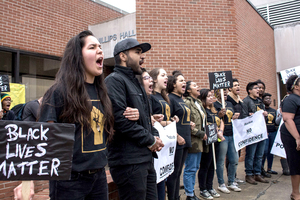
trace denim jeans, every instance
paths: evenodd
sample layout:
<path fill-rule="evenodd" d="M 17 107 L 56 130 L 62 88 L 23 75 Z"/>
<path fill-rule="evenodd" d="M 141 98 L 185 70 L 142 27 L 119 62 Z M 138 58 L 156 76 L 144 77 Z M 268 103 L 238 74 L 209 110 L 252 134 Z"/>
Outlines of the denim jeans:
<path fill-rule="evenodd" d="M 166 180 L 164 180 L 160 182 L 157 184 L 157 190 L 158 200 L 165 200 L 165 184 Z"/>
<path fill-rule="evenodd" d="M 226 140 L 220 143 L 219 142 L 217 153 L 216 163 L 217 162 L 216 168 L 217 166 L 216 172 L 218 179 L 219 186 L 220 185 L 224 183 L 224 180 L 223 175 L 224 169 L 225 156 L 227 155 L 227 158 L 229 162 L 228 169 L 228 183 L 231 184 L 234 182 L 236 172 L 239 158 L 238 153 L 235 149 L 233 138 L 233 136 L 224 136 Z"/>
<path fill-rule="evenodd" d="M 108 200 L 108 189 L 106 176 L 105 169 L 103 168 L 96 173 L 92 174 L 84 173 L 85 174 L 80 173 L 72 172 L 71 176 L 71 180 L 66 180 L 62 181 L 52 180 L 49 182 L 50 192 L 50 196 L 49 194 L 51 200 L 100 200 L 98 199 Z"/>
<path fill-rule="evenodd" d="M 261 175 L 262 158 L 264 153 L 265 144 L 265 140 L 246 146 L 245 166 L 245 168 L 246 175 L 253 175 L 253 174 L 257 175 Z"/>
<path fill-rule="evenodd" d="M 269 152 L 271 151 L 276 135 L 277 131 L 273 132 L 269 132 L 268 139 L 266 139 L 264 154 L 262 161 L 262 167 L 264 167 L 265 162 L 266 158 L 267 160 L 268 169 L 272 169 L 272 167 L 274 155 Z"/>
<path fill-rule="evenodd" d="M 185 192 L 187 196 L 194 196 L 194 190 L 195 180 L 196 174 L 200 166 L 200 164 L 202 152 L 197 152 L 199 153 L 188 153 L 187 157 L 185 161 L 185 165 L 183 177 L 183 180 Z"/>

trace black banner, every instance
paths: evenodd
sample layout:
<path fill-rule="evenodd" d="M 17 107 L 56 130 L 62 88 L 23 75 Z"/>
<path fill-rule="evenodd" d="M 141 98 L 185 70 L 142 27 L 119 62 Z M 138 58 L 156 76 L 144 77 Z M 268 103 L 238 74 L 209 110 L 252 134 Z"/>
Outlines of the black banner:
<path fill-rule="evenodd" d="M 9 80 L 9 76 L 7 75 L 0 75 L 0 92 L 10 92 Z"/>
<path fill-rule="evenodd" d="M 71 124 L 53 123 L 27 122 L 19 121 L 0 120 L 0 180 L 70 180 L 72 162 L 74 138 L 75 130 L 75 125 Z"/>
<path fill-rule="evenodd" d="M 231 88 L 232 86 L 232 72 L 230 71 L 222 71 L 218 72 L 214 72 L 208 73 L 210 86 L 210 89 L 213 90 L 221 89 L 226 88 Z"/>
<path fill-rule="evenodd" d="M 217 127 L 216 123 L 211 123 L 213 124 L 206 125 L 205 128 L 206 133 L 207 137 L 206 144 L 207 145 L 214 143 L 218 141 L 217 132 Z"/>

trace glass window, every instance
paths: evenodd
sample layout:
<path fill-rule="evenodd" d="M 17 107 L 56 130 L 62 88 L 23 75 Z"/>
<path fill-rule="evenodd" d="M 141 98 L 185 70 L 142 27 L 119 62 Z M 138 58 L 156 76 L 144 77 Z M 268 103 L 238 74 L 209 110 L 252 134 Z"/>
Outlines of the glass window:
<path fill-rule="evenodd" d="M 47 89 L 53 84 L 55 77 L 60 65 L 60 61 L 56 60 L 38 57 L 26 55 L 20 55 L 20 78 L 22 82 L 22 84 L 25 84 L 25 89 L 26 87 L 25 94 L 26 102 L 36 99 L 37 99 L 42 96 L 43 96 Z"/>
<path fill-rule="evenodd" d="M 0 74 L 3 75 L 8 75 L 9 77 L 10 83 L 11 81 L 12 65 L 12 53 L 10 52 L 0 51 Z"/>

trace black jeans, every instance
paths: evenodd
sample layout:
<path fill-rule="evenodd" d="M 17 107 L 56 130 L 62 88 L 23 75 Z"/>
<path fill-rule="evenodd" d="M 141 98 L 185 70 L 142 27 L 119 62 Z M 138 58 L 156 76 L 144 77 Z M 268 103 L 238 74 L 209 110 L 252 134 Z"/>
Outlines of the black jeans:
<path fill-rule="evenodd" d="M 184 148 L 182 149 L 176 149 L 174 161 L 174 172 L 167 178 L 167 182 L 166 183 L 167 187 L 168 199 L 171 200 L 179 199 L 180 180 L 180 177 L 182 170 L 184 164 L 188 153 L 188 148 Z"/>
<path fill-rule="evenodd" d="M 213 189 L 214 168 L 213 160 L 212 145 L 209 145 L 209 151 L 208 153 L 202 152 L 202 155 L 200 165 L 200 169 L 198 172 L 198 178 L 200 191 Z"/>
<path fill-rule="evenodd" d="M 119 196 L 121 200 L 157 200 L 157 192 L 156 177 L 156 173 L 152 162 L 148 162 L 146 163 L 136 164 L 120 166 L 112 167 L 110 169 L 111 175 L 114 181 L 118 187 Z"/>
<path fill-rule="evenodd" d="M 104 200 L 108 200 L 108 189 L 105 168 L 101 168 L 98 172 L 92 174 L 86 173 L 82 173 L 72 172 L 71 176 L 71 180 L 63 181 L 58 181 L 54 180 L 49 182 L 50 194 L 50 199 L 53 200 L 100 200 L 98 199 Z"/>

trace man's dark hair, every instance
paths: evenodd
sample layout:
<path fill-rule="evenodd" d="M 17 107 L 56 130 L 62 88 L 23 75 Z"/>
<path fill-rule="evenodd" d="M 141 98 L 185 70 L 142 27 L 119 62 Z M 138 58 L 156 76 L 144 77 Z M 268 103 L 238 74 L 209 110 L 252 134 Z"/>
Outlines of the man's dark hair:
<path fill-rule="evenodd" d="M 255 82 L 257 82 L 257 84 L 262 84 L 266 90 L 266 88 L 265 83 L 263 82 L 259 79 Z"/>
<path fill-rule="evenodd" d="M 262 95 L 262 99 L 263 101 L 265 97 L 270 96 L 271 98 L 272 95 L 268 93 L 264 93 L 263 97 Z"/>
<path fill-rule="evenodd" d="M 232 82 L 239 82 L 238 79 L 234 78 L 233 77 Z"/>
<path fill-rule="evenodd" d="M 120 54 L 121 52 L 115 56 L 114 57 L 115 61 L 115 65 L 120 65 L 121 63 Z M 128 55 L 128 50 L 127 50 L 123 52 L 124 54 Z"/>
<path fill-rule="evenodd" d="M 249 90 L 252 90 L 254 86 L 258 84 L 256 81 L 254 82 L 249 82 L 246 87 L 246 90 L 249 96 L 250 93 Z"/>

